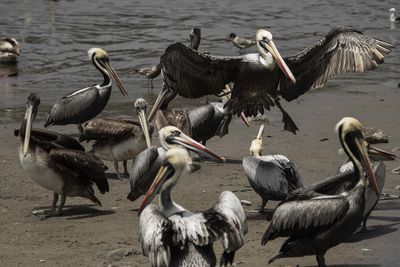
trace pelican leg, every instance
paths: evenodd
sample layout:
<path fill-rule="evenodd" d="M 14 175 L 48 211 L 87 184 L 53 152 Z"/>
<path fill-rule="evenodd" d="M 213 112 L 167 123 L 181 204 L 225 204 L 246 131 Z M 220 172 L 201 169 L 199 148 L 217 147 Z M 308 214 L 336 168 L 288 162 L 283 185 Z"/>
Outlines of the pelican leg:
<path fill-rule="evenodd" d="M 123 180 L 122 179 L 121 175 L 119 171 L 119 166 L 117 161 L 114 161 L 114 167 L 116 171 L 117 177 L 119 180 Z"/>
<path fill-rule="evenodd" d="M 324 254 L 317 254 L 316 257 L 318 265 L 318 267 L 326 267 L 324 256 Z"/>
<path fill-rule="evenodd" d="M 57 216 L 61 215 L 63 207 L 64 207 L 66 199 L 66 195 L 67 194 L 63 193 L 61 194 L 61 198 L 59 206 L 55 214 Z"/>
<path fill-rule="evenodd" d="M 123 161 L 124 175 L 125 177 L 129 177 L 129 174 L 127 168 L 127 160 L 125 160 Z"/>
<path fill-rule="evenodd" d="M 284 110 L 279 101 L 279 99 L 275 99 L 274 101 L 276 105 L 280 110 L 281 111 L 283 116 L 282 121 L 284 124 L 284 130 L 290 131 L 291 132 L 295 134 L 299 130 L 298 128 L 292 119 L 286 111 Z"/>
<path fill-rule="evenodd" d="M 53 193 L 53 201 L 51 209 L 51 212 L 54 212 L 56 209 L 57 204 L 59 196 L 57 193 Z"/>
<path fill-rule="evenodd" d="M 261 214 L 265 212 L 265 209 L 264 209 L 266 205 L 268 200 L 267 200 L 263 198 L 259 209 L 259 213 L 261 213 Z"/>
<path fill-rule="evenodd" d="M 154 88 L 153 83 L 153 79 L 150 79 L 150 89 L 153 89 Z"/>

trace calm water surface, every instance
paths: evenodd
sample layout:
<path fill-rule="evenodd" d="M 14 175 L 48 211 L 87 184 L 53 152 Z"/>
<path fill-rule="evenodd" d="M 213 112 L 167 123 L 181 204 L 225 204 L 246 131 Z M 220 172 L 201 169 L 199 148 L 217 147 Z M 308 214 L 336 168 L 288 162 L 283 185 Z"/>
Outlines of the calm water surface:
<path fill-rule="evenodd" d="M 105 111 L 106 115 L 129 114 L 131 106 L 127 105 L 139 96 L 144 97 L 152 103 L 161 85 L 160 79 L 155 80 L 155 88 L 153 93 L 147 90 L 147 80 L 132 73 L 133 68 L 157 63 L 166 46 L 176 41 L 188 42 L 188 32 L 194 25 L 202 28 L 202 41 L 199 49 L 222 55 L 237 55 L 238 51 L 232 44 L 223 40 L 231 32 L 235 32 L 239 35 L 253 37 L 257 28 L 265 28 L 273 33 L 276 45 L 283 56 L 295 54 L 327 33 L 335 25 L 352 26 L 368 34 L 397 44 L 400 37 L 400 23 L 395 29 L 391 28 L 388 19 L 388 10 L 391 6 L 400 8 L 398 1 L 323 1 L 319 0 L 293 1 L 231 1 L 227 0 L 209 1 L 185 1 L 181 0 L 163 1 L 103 1 L 95 0 L 89 1 L 1 0 L 0 5 L 1 14 L 0 19 L 1 30 L 0 35 L 14 37 L 21 43 L 22 53 L 17 67 L 18 73 L 17 77 L 0 78 L 0 122 L 11 122 L 20 119 L 23 114 L 26 95 L 30 92 L 37 92 L 42 100 L 39 116 L 42 120 L 51 105 L 61 96 L 72 91 L 100 82 L 102 77 L 87 58 L 87 50 L 92 47 L 101 47 L 108 51 L 111 62 L 118 73 L 129 92 L 129 97 L 124 97 L 115 89 Z M 329 82 L 325 90 L 334 89 L 339 91 L 344 82 L 347 86 L 369 84 L 376 84 L 379 90 L 396 90 L 399 80 L 400 52 L 398 47 L 387 58 L 386 62 L 376 71 L 361 75 L 346 75 Z M 178 105 L 189 106 L 196 105 L 200 100 L 190 101 L 178 99 Z M 0 67 L 0 71 L 7 71 Z"/>

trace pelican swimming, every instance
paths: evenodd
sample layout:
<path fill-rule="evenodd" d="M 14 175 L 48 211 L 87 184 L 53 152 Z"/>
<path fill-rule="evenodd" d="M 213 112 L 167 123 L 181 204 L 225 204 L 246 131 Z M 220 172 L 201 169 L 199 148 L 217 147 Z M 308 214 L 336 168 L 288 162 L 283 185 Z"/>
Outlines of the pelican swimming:
<path fill-rule="evenodd" d="M 269 226 L 262 239 L 262 245 L 265 245 L 269 240 L 273 240 L 278 237 L 289 237 L 284 243 L 278 252 L 270 258 L 269 263 L 279 258 L 292 257 L 300 257 L 308 255 L 315 255 L 319 266 L 326 266 L 324 256 L 329 249 L 345 241 L 359 226 L 363 218 L 366 199 L 366 177 L 367 177 L 374 192 L 379 196 L 379 191 L 375 176 L 372 170 L 370 161 L 363 137 L 361 124 L 357 119 L 346 117 L 341 120 L 336 126 L 336 130 L 339 136 L 340 141 L 344 150 L 355 166 L 354 171 L 358 179 L 357 184 L 350 190 L 339 195 L 324 195 L 312 196 L 301 194 L 297 194 L 290 197 L 276 208 Z"/>
<path fill-rule="evenodd" d="M 230 33 L 229 38 L 229 39 L 232 43 L 232 44 L 240 49 L 245 49 L 250 47 L 256 44 L 256 41 L 237 36 L 235 33 Z"/>
<path fill-rule="evenodd" d="M 158 110 L 156 117 L 156 124 L 159 129 L 168 125 L 172 125 L 182 130 L 186 134 L 190 136 L 195 140 L 201 142 L 205 147 L 207 139 L 208 140 L 215 136 L 219 136 L 221 138 L 227 134 L 228 134 L 228 129 L 232 118 L 232 114 L 228 112 L 224 105 L 229 100 L 229 94 L 222 97 L 222 102 L 215 102 L 186 111 L 187 110 L 173 110 L 169 111 L 165 110 Z M 246 117 L 241 113 L 241 118 L 247 127 L 249 123 Z"/>
<path fill-rule="evenodd" d="M 77 124 L 80 131 L 82 133 L 82 128 L 81 124 L 97 116 L 104 108 L 107 104 L 111 94 L 112 82 L 111 78 L 113 78 L 121 92 L 124 96 L 128 95 L 115 71 L 110 64 L 107 52 L 100 48 L 92 48 L 88 51 L 88 55 L 94 65 L 104 77 L 103 83 L 81 89 L 64 96 L 51 108 L 44 126 L 47 127 L 54 125 L 58 125 Z"/>
<path fill-rule="evenodd" d="M 390 16 L 389 17 L 389 21 L 392 22 L 398 22 L 400 21 L 400 17 L 397 17 L 396 14 L 396 9 L 394 8 L 390 8 L 389 11 Z"/>
<path fill-rule="evenodd" d="M 257 194 L 261 197 L 262 202 L 258 212 L 263 213 L 268 200 L 281 201 L 286 199 L 291 192 L 299 188 L 303 187 L 303 182 L 294 163 L 286 157 L 282 155 L 270 155 L 262 156 L 262 137 L 264 129 L 264 125 L 261 125 L 257 137 L 252 142 L 250 148 L 250 156 L 243 157 L 242 165 L 250 185 Z"/>
<path fill-rule="evenodd" d="M 105 174 L 106 167 L 101 160 L 92 154 L 84 152 L 84 148 L 74 139 L 68 136 L 45 130 L 39 129 L 32 129 L 32 125 L 40 103 L 40 99 L 35 94 L 31 93 L 28 97 L 25 116 L 20 129 L 15 131 L 14 134 L 19 137 L 19 156 L 22 167 L 31 178 L 39 185 L 54 193 L 52 206 L 50 212 L 42 211 L 35 212 L 35 215 L 43 215 L 47 216 L 60 215 L 65 203 L 66 197 L 74 197 L 78 196 L 87 198 L 101 206 L 99 199 L 94 194 L 92 186 L 94 183 L 102 194 L 109 191 L 109 186 Z M 61 196 L 60 204 L 57 209 L 57 204 L 59 196 Z"/>
<path fill-rule="evenodd" d="M 180 148 L 172 148 L 166 152 L 166 158 L 153 183 L 147 193 L 139 209 L 139 239 L 143 254 L 149 258 L 151 267 L 172 266 L 186 267 L 193 266 L 216 266 L 216 258 L 212 244 L 218 240 L 222 240 L 224 252 L 220 260 L 220 266 L 231 265 L 234 259 L 235 252 L 244 245 L 244 236 L 248 231 L 246 218 L 239 199 L 230 190 L 221 193 L 216 204 L 212 208 L 200 213 L 192 213 L 173 201 L 171 191 L 185 171 L 190 171 L 192 162 L 186 149 Z M 159 191 L 159 205 L 149 204 Z"/>
<path fill-rule="evenodd" d="M 261 29 L 257 31 L 256 38 L 258 53 L 234 57 L 213 56 L 200 53 L 189 48 L 180 43 L 171 44 L 165 51 L 161 58 L 162 71 L 164 84 L 149 116 L 150 122 L 159 106 L 163 103 L 163 98 L 171 91 L 185 98 L 197 98 L 209 94 L 220 95 L 227 84 L 233 82 L 233 89 L 230 100 L 225 104 L 229 112 L 238 115 L 243 112 L 246 117 L 254 116 L 275 105 L 280 109 L 283 115 L 284 129 L 294 133 L 299 129 L 289 115 L 280 104 L 280 96 L 289 101 L 294 100 L 312 88 L 322 87 L 330 78 L 340 73 L 351 72 L 361 72 L 374 69 L 383 61 L 384 57 L 394 45 L 368 36 L 352 28 L 336 27 L 319 41 L 293 57 L 282 58 L 274 43 L 271 32 Z"/>
<path fill-rule="evenodd" d="M 105 118 L 96 118 L 90 121 L 86 124 L 80 137 L 80 141 L 89 141 L 94 140 L 96 141 L 92 146 L 91 152 L 103 160 L 113 161 L 119 179 L 121 179 L 118 166 L 118 161 L 126 161 L 134 158 L 141 152 L 147 148 L 151 148 L 151 135 L 154 128 L 148 124 L 146 117 L 147 102 L 143 98 L 139 98 L 135 101 L 133 106 L 136 112 L 139 121 Z M 124 170 L 126 167 L 126 163 L 124 163 Z"/>
<path fill-rule="evenodd" d="M 16 39 L 7 37 L 0 37 L 0 63 L 8 64 L 9 63 L 15 63 L 20 55 L 21 49 L 19 44 Z"/>
<path fill-rule="evenodd" d="M 159 140 L 162 147 L 156 147 L 154 146 L 147 149 L 140 153 L 135 159 L 132 165 L 132 170 L 130 174 L 130 185 L 131 191 L 127 197 L 129 200 L 134 201 L 141 196 L 146 194 L 146 193 L 154 179 L 159 169 L 162 165 L 165 159 L 165 154 L 169 149 L 177 147 L 185 148 L 202 156 L 206 156 L 210 158 L 214 158 L 219 161 L 223 162 L 225 159 L 194 140 L 188 136 L 179 129 L 173 126 L 167 126 L 159 130 Z"/>

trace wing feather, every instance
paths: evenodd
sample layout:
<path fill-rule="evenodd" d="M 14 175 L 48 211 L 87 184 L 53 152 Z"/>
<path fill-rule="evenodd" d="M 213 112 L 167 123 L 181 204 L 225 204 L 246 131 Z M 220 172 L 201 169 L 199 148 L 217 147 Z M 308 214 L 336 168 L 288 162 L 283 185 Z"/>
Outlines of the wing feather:
<path fill-rule="evenodd" d="M 88 140 L 102 140 L 112 138 L 116 139 L 125 137 L 129 134 L 133 134 L 134 127 L 139 125 L 137 122 L 117 119 L 105 118 L 95 118 L 87 123 L 80 137 L 80 141 Z"/>

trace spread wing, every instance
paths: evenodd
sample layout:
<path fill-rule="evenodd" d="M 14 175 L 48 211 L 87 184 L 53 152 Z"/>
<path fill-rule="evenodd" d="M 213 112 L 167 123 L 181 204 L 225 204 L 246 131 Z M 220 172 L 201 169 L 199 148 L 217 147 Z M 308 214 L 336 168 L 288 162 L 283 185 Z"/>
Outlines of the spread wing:
<path fill-rule="evenodd" d="M 171 88 L 181 96 L 188 98 L 196 98 L 207 95 L 221 93 L 225 87 L 225 85 L 233 80 L 240 67 L 241 57 L 218 57 L 202 54 L 180 43 L 175 43 L 166 48 L 165 52 L 161 57 L 163 80 L 167 87 Z"/>
<path fill-rule="evenodd" d="M 273 215 L 271 222 L 262 239 L 262 244 L 265 245 L 270 240 L 272 240 L 278 237 L 285 237 L 293 235 L 309 235 L 331 226 L 341 219 L 346 213 L 349 208 L 349 201 L 343 196 L 323 196 L 300 201 L 293 201 L 284 203 L 277 207 Z"/>
<path fill-rule="evenodd" d="M 69 175 L 69 173 L 75 173 L 78 178 L 84 183 L 90 184 L 95 183 L 101 193 L 109 192 L 109 185 L 105 173 L 106 167 L 101 160 L 92 154 L 80 151 L 76 151 L 67 149 L 52 149 L 49 154 L 51 161 L 55 164 L 55 168 L 59 170 L 61 174 L 65 175 Z"/>
<path fill-rule="evenodd" d="M 80 137 L 80 141 L 89 140 L 102 140 L 112 138 L 119 139 L 117 138 L 122 138 L 129 134 L 132 134 L 134 129 L 135 125 L 133 121 L 105 118 L 95 118 L 87 123 Z"/>
<path fill-rule="evenodd" d="M 170 266 L 171 252 L 170 246 L 172 243 L 173 230 L 172 229 L 172 223 L 159 212 L 158 207 L 153 204 L 150 204 L 143 210 L 140 216 L 139 223 L 139 241 L 141 245 L 143 255 L 148 257 L 150 261 L 150 265 L 153 267 L 166 267 Z"/>
<path fill-rule="evenodd" d="M 291 84 L 286 78 L 282 78 L 280 86 L 281 94 L 286 100 L 290 101 L 303 94 L 310 89 L 322 87 L 328 80 L 328 79 L 341 73 L 352 72 L 357 72 L 359 73 L 377 68 L 383 61 L 386 54 L 390 53 L 391 49 L 394 45 L 372 37 L 365 35 L 361 32 L 351 28 L 345 27 L 337 27 L 332 30 L 321 40 L 307 48 L 295 56 L 286 58 L 285 61 L 293 73 L 296 78 L 296 85 Z"/>

